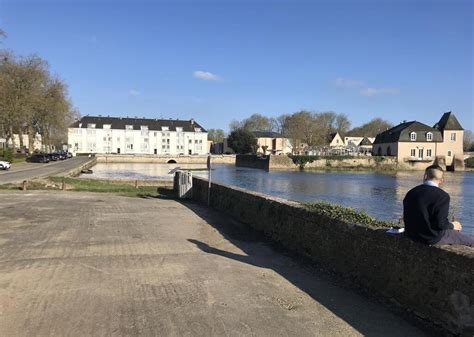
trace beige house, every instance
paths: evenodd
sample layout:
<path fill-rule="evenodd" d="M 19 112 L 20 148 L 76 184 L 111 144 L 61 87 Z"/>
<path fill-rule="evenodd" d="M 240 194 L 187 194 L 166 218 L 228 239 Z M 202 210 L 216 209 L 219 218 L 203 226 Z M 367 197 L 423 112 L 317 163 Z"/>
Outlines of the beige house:
<path fill-rule="evenodd" d="M 447 111 L 433 127 L 427 125 L 416 121 L 406 122 L 400 124 L 392 128 L 377 135 L 373 145 L 373 154 L 381 156 L 395 156 L 400 163 L 419 162 L 431 163 L 438 158 L 444 157 L 446 166 L 452 166 L 455 158 L 463 160 L 463 129 L 453 113 Z"/>
<path fill-rule="evenodd" d="M 338 132 L 334 133 L 331 133 L 328 138 L 330 148 L 331 147 L 336 148 L 343 147 L 345 146 L 344 142 L 342 138 Z"/>
<path fill-rule="evenodd" d="M 7 147 L 11 148 L 15 147 L 16 148 L 20 148 L 20 135 L 18 134 L 13 134 L 13 137 L 9 139 L 6 145 Z M 42 150 L 42 136 L 38 133 L 37 132 L 33 141 L 33 149 L 31 149 L 31 153 L 32 152 L 36 150 Z M 22 143 L 24 148 L 28 148 L 29 144 L 29 135 L 27 134 L 23 134 L 22 137 Z"/>
<path fill-rule="evenodd" d="M 263 147 L 267 147 L 265 153 L 268 154 L 278 155 L 279 154 L 288 154 L 292 152 L 292 147 L 290 143 L 289 139 L 280 134 L 275 132 L 263 131 L 255 131 L 252 132 L 257 139 L 257 143 L 258 147 L 257 152 L 260 153 L 264 153 Z"/>

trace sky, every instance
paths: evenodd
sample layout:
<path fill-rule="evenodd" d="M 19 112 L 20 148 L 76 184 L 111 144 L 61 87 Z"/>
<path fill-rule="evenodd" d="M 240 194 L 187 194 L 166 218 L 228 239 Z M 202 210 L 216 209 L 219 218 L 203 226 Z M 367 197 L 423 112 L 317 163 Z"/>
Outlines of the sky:
<path fill-rule="evenodd" d="M 473 33 L 474 2 L 458 0 L 300 1 L 111 1 L 82 1 L 0 0 L 0 26 L 8 35 L 1 46 L 21 55 L 37 54 L 48 61 L 52 72 L 68 83 L 70 99 L 82 115 L 134 116 L 152 118 L 195 119 L 206 128 L 227 128 L 232 119 L 240 120 L 256 113 L 272 117 L 301 110 L 330 111 L 347 114 L 355 127 L 377 116 L 396 124 L 404 120 L 417 120 L 432 126 L 445 111 L 453 111 L 465 129 L 474 129 L 473 80 L 474 76 Z"/>

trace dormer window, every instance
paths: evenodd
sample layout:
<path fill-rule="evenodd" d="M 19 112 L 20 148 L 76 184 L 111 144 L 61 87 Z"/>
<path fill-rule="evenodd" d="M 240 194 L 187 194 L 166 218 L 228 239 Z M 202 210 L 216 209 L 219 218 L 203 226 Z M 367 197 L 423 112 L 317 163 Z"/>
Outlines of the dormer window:
<path fill-rule="evenodd" d="M 411 134 L 410 132 L 410 140 L 412 141 L 416 141 L 416 132 L 412 132 Z"/>
<path fill-rule="evenodd" d="M 125 130 L 133 130 L 133 125 L 125 125 Z"/>
<path fill-rule="evenodd" d="M 96 126 L 96 124 L 90 123 L 88 123 L 87 126 L 87 128 L 95 128 Z"/>
<path fill-rule="evenodd" d="M 111 125 L 109 124 L 103 124 L 103 129 L 111 129 Z"/>
<path fill-rule="evenodd" d="M 176 132 L 183 132 L 183 128 L 181 127 L 176 127 Z"/>
<path fill-rule="evenodd" d="M 426 135 L 426 140 L 428 141 L 432 141 L 433 139 L 433 134 L 432 132 L 428 132 Z"/>
<path fill-rule="evenodd" d="M 201 128 L 194 128 L 195 132 L 201 132 L 202 131 Z"/>
<path fill-rule="evenodd" d="M 162 126 L 162 131 L 169 131 L 169 127 L 167 126 Z"/>
<path fill-rule="evenodd" d="M 148 131 L 148 126 L 144 125 L 143 125 L 140 127 L 142 131 Z"/>

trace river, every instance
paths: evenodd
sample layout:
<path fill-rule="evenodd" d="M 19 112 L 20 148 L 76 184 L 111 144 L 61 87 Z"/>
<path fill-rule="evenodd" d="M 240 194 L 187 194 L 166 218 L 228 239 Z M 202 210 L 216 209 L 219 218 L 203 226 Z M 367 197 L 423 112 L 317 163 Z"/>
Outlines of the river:
<path fill-rule="evenodd" d="M 213 181 L 235 186 L 287 199 L 306 202 L 321 200 L 352 207 L 356 209 L 363 210 L 377 218 L 387 220 L 396 220 L 400 218 L 402 213 L 402 202 L 407 191 L 420 183 L 422 178 L 422 172 L 392 172 L 388 173 L 369 171 L 276 171 L 266 172 L 262 170 L 239 168 L 232 165 L 219 164 L 213 166 L 212 175 Z M 451 195 L 451 206 L 450 217 L 453 216 L 463 224 L 463 232 L 474 236 L 474 172 L 446 172 L 443 189 Z M 202 165 L 150 164 L 97 164 L 93 169 L 94 173 L 83 177 L 107 179 L 172 179 L 172 175 L 168 174 L 170 170 L 176 167 L 196 169 L 203 168 Z M 207 177 L 207 171 L 193 171 L 193 175 Z"/>

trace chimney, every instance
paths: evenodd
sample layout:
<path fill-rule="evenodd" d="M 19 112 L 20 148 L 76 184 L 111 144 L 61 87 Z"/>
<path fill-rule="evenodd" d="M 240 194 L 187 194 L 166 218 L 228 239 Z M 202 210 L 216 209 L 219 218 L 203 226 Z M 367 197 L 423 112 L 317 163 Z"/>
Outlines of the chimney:
<path fill-rule="evenodd" d="M 191 119 L 190 121 L 191 125 L 194 125 L 194 121 L 195 123 L 194 119 Z"/>

